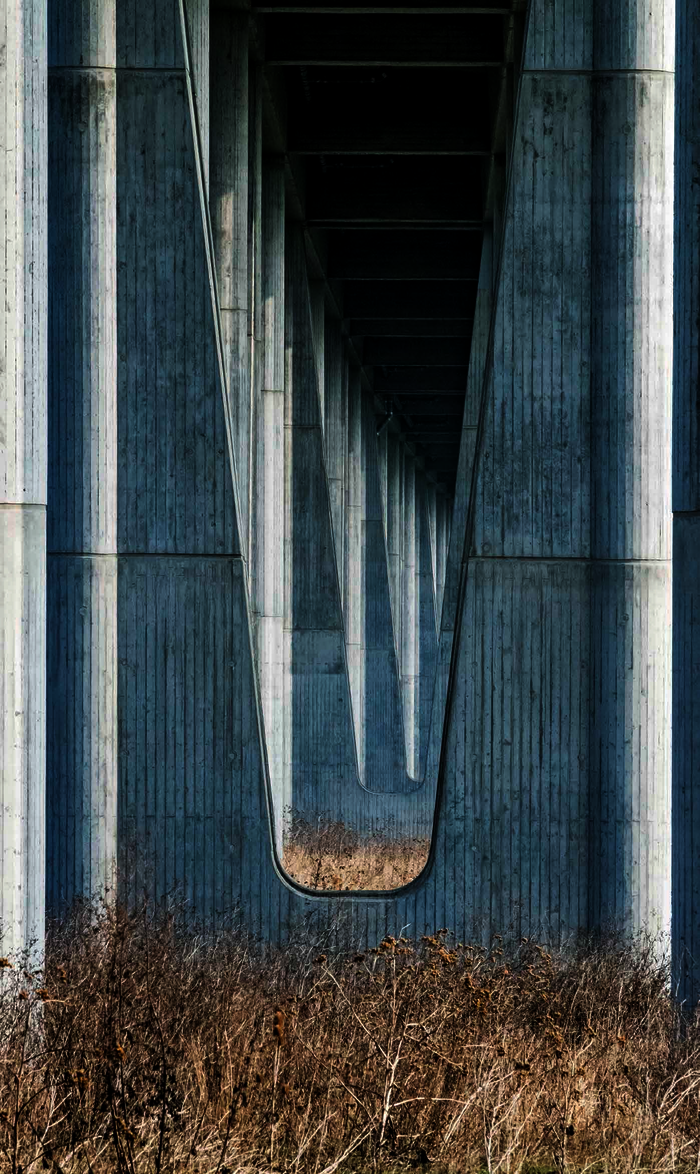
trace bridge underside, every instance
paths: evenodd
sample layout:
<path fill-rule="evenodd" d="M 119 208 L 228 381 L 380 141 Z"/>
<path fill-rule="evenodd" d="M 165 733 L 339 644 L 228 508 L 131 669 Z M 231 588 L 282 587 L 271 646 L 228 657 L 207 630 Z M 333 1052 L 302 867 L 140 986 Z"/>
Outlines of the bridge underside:
<path fill-rule="evenodd" d="M 7 328 L 2 583 L 3 726 L 2 915 L 10 949 L 41 938 L 44 913 L 120 883 L 125 895 L 181 893 L 205 922 L 240 911 L 250 927 L 282 941 L 304 915 L 324 920 L 342 911 L 355 938 L 442 925 L 484 938 L 507 929 L 558 939 L 610 923 L 667 934 L 671 899 L 671 397 L 673 233 L 673 2 L 558 0 L 396 5 L 261 3 L 251 7 L 182 0 L 47 0 L 14 0 L 8 5 L 4 179 Z M 293 814 L 433 838 L 428 867 L 408 890 L 332 899 L 295 888 L 278 862 Z M 674 840 L 676 954 L 679 966 L 695 940 L 692 730 L 694 659 L 693 429 L 679 452 L 678 635 L 677 812 L 686 811 Z M 692 226 L 693 63 L 699 20 L 684 16 L 679 220 Z M 681 366 L 697 351 L 695 252 L 677 280 Z M 695 416 L 678 389 L 679 420 Z"/>

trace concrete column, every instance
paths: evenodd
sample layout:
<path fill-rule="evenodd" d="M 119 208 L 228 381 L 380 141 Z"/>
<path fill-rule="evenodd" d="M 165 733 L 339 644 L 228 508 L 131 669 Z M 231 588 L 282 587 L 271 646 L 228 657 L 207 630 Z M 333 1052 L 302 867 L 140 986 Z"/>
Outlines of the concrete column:
<path fill-rule="evenodd" d="M 610 919 L 630 929 L 668 933 L 670 920 L 671 433 L 673 186 L 673 4 L 667 0 L 595 4 L 592 187 L 592 526 L 591 553 L 594 563 L 592 626 L 593 720 L 591 755 L 591 922 L 597 925 Z"/>
<path fill-rule="evenodd" d="M 343 549 L 347 427 L 342 436 L 340 345 L 328 347 L 326 373 L 330 411 L 325 414 L 329 437 L 325 466 L 303 231 L 302 226 L 291 223 L 287 225 L 285 291 L 285 619 L 287 662 L 285 668 L 287 695 L 285 709 L 289 732 L 285 746 L 293 789 L 293 809 L 310 817 L 325 813 L 341 819 L 354 807 L 357 787 L 357 769 L 337 553 Z M 329 460 L 334 471 L 343 475 L 331 480 L 326 475 Z M 328 331 L 331 343 L 340 342 L 339 332 Z"/>
<path fill-rule="evenodd" d="M 210 0 L 185 0 L 184 9 L 186 16 L 190 60 L 192 71 L 193 90 L 195 94 L 198 124 L 202 147 L 202 162 L 205 186 L 209 186 L 210 134 L 210 21 L 209 16 Z"/>
<path fill-rule="evenodd" d="M 672 929 L 674 978 L 678 983 L 678 994 L 690 1011 L 700 1000 L 700 876 L 698 864 L 700 849 L 700 628 L 700 408 L 697 389 L 700 384 L 700 192 L 697 183 L 700 165 L 700 14 L 692 0 L 677 0 L 676 72 L 675 215 L 675 250 L 673 470 L 673 838 Z"/>
<path fill-rule="evenodd" d="M 442 608 L 444 594 L 448 539 L 447 533 L 449 502 L 441 492 L 436 499 L 436 603 L 438 630 L 441 628 Z"/>
<path fill-rule="evenodd" d="M 202 218 L 203 166 L 191 120 L 191 95 L 179 5 L 172 0 L 139 0 L 138 4 L 117 4 L 117 173 L 120 179 L 117 212 L 118 447 L 119 651 L 119 863 L 126 896 L 178 892 L 208 921 L 225 907 L 246 855 L 235 846 L 247 816 L 236 803 L 234 779 L 245 777 L 250 702 L 238 692 L 238 679 L 248 672 L 238 626 L 247 623 L 242 563 L 230 465 L 228 404 L 224 399 L 210 278 L 214 261 Z M 219 208 L 230 207 L 233 195 L 219 188 Z"/>
<path fill-rule="evenodd" d="M 359 368 L 349 368 L 348 381 L 347 497 L 346 530 L 346 552 L 344 606 L 346 650 L 358 762 L 362 776 L 364 773 L 365 749 L 364 681 L 365 673 L 365 605 L 367 584 L 365 563 L 366 467 L 363 427 L 363 395 Z"/>
<path fill-rule="evenodd" d="M 345 520 L 348 434 L 347 427 L 347 371 L 340 322 L 336 319 L 326 318 L 326 355 L 324 379 L 325 389 L 325 406 L 324 421 L 326 466 L 329 488 L 338 576 L 342 595 L 345 577 Z"/>
<path fill-rule="evenodd" d="M 46 490 L 46 148 L 46 0 L 7 0 L 0 15 L 0 42 L 3 46 L 0 148 L 0 181 L 2 185 L 2 323 L 0 383 L 0 434 L 4 438 L 0 461 L 0 811 L 0 916 L 3 954 L 28 948 L 41 952 L 44 926 L 45 688 Z"/>
<path fill-rule="evenodd" d="M 269 769 L 275 808 L 275 823 L 278 843 L 281 847 L 285 811 L 291 803 L 288 773 L 285 769 L 285 672 L 284 628 L 285 600 L 284 534 L 285 489 L 284 451 L 285 269 L 285 182 L 283 157 L 270 157 L 264 162 L 262 192 L 262 272 L 263 368 L 260 413 L 257 430 L 257 522 L 253 545 L 256 573 L 257 651 L 261 698 Z"/>
<path fill-rule="evenodd" d="M 668 923 L 668 476 L 662 455 L 667 444 L 669 335 L 671 109 L 670 30 L 657 39 L 670 5 L 596 4 L 596 49 L 593 44 L 593 7 L 532 0 L 494 321 L 492 371 L 483 413 L 468 570 L 450 681 L 443 766 L 450 783 L 442 801 L 448 814 L 435 846 L 448 860 L 465 845 L 466 864 L 453 896 L 494 932 L 499 926 L 556 937 L 613 920 L 629 929 L 665 930 Z"/>
<path fill-rule="evenodd" d="M 399 671 L 392 615 L 383 501 L 382 477 L 386 475 L 386 460 L 382 461 L 380 451 L 383 440 L 386 454 L 386 428 L 378 438 L 376 431 L 377 422 L 371 396 L 366 392 L 362 397 L 363 502 L 362 543 L 363 580 L 357 584 L 362 593 L 363 646 L 364 732 L 363 781 L 373 792 L 395 792 L 394 809 L 387 802 L 388 822 L 398 831 L 405 827 L 406 814 L 395 793 L 415 790 L 415 784 L 406 772 L 404 729 Z M 428 823 L 431 815 L 431 796 L 427 796 L 425 804 Z"/>
<path fill-rule="evenodd" d="M 318 382 L 321 417 L 321 427 L 324 428 L 325 395 L 324 391 L 325 379 L 325 284 L 321 279 L 309 282 L 311 309 L 312 327 L 314 343 L 314 350 Z"/>
<path fill-rule="evenodd" d="M 433 567 L 433 545 L 431 533 L 431 497 L 428 483 L 422 471 L 416 470 L 415 489 L 415 656 L 414 701 L 415 738 L 414 759 L 414 777 L 421 779 L 425 777 L 437 664 L 437 637 Z"/>
<path fill-rule="evenodd" d="M 401 665 L 401 569 L 403 493 L 403 449 L 398 433 L 387 430 L 387 483 L 386 504 L 387 556 L 393 626 L 398 658 Z"/>
<path fill-rule="evenodd" d="M 377 457 L 378 461 L 380 484 L 382 513 L 385 541 L 387 537 L 387 512 L 388 490 L 388 431 L 385 426 L 376 437 Z M 375 435 L 376 433 L 376 416 L 375 418 Z"/>
<path fill-rule="evenodd" d="M 419 749 L 416 734 L 416 714 L 415 710 L 417 661 L 417 630 L 419 617 L 417 605 L 416 574 L 416 476 L 415 457 L 406 449 L 403 460 L 403 528 L 402 541 L 400 658 L 406 750 L 406 770 L 413 778 L 417 777 L 419 769 Z"/>
<path fill-rule="evenodd" d="M 241 515 L 240 524 L 242 533 L 247 536 L 249 527 L 250 461 L 251 336 L 254 330 L 251 315 L 252 266 L 255 261 L 250 257 L 251 231 L 250 207 L 251 121 L 255 132 L 255 87 L 250 86 L 248 16 L 244 13 L 217 6 L 211 9 L 210 209 L 221 319 L 222 342 L 229 390 L 231 419 Z"/>
<path fill-rule="evenodd" d="M 262 283 L 262 208 L 263 162 L 262 146 L 263 130 L 262 66 L 257 64 L 251 72 L 250 87 L 249 179 L 250 187 L 248 207 L 249 225 L 248 256 L 248 289 L 249 305 L 248 324 L 249 334 L 248 385 L 247 462 L 238 480 L 238 497 L 244 501 L 241 511 L 248 519 L 245 550 L 250 574 L 253 566 L 251 548 L 255 493 L 258 476 L 256 465 L 257 435 L 261 393 L 264 380 L 264 339 Z"/>
<path fill-rule="evenodd" d="M 119 458 L 117 422 L 116 73 L 116 0 L 72 0 L 68 4 L 51 0 L 49 7 L 49 429 L 48 590 L 47 901 L 55 913 L 79 896 L 97 897 L 114 888 L 117 849 L 118 712 L 117 707 L 117 483 Z"/>
<path fill-rule="evenodd" d="M 435 482 L 426 479 L 426 487 L 429 533 L 430 552 L 433 594 L 436 595 L 437 583 L 437 496 Z"/>

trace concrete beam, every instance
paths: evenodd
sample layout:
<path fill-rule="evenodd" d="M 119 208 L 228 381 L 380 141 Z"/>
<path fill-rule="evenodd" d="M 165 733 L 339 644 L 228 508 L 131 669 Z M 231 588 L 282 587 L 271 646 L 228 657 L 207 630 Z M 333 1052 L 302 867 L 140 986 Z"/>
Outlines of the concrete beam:
<path fill-rule="evenodd" d="M 345 285 L 343 293 L 343 310 L 345 317 L 358 317 L 378 319 L 399 319 L 407 321 L 459 317 L 472 318 L 477 286 L 475 278 L 458 282 L 443 283 L 438 281 L 407 281 L 388 283 L 354 281 Z"/>
<path fill-rule="evenodd" d="M 373 386 L 376 394 L 396 394 L 406 396 L 413 393 L 422 396 L 452 393 L 463 397 L 468 373 L 468 366 L 428 367 L 408 367 L 392 365 L 388 367 L 375 367 L 373 374 Z"/>
<path fill-rule="evenodd" d="M 480 227 L 483 219 L 482 190 L 482 160 L 478 158 L 451 158 L 438 155 L 426 158 L 418 173 L 413 159 L 394 157 L 389 167 L 375 156 L 354 157 L 349 167 L 341 157 L 321 167 L 320 160 L 307 159 L 307 177 L 306 219 L 309 225 L 416 224 L 454 225 Z"/>
<path fill-rule="evenodd" d="M 443 338 L 471 338 L 473 317 L 453 318 L 416 319 L 349 318 L 344 321 L 348 336 L 371 336 L 375 338 L 385 337 L 418 338 L 434 337 Z"/>
<path fill-rule="evenodd" d="M 443 338 L 436 339 L 421 337 L 406 338 L 374 337 L 364 338 L 363 361 L 366 366 L 390 367 L 400 365 L 404 370 L 411 367 L 450 368 L 467 366 L 469 357 L 469 342 L 461 339 Z"/>
<path fill-rule="evenodd" d="M 365 230 L 359 229 L 339 231 L 329 234 L 329 251 L 327 273 L 329 278 L 379 281 L 402 280 L 462 281 L 477 278 L 481 245 L 481 230 L 467 229 L 408 231 L 399 229 L 387 230 L 375 229 Z"/>
<path fill-rule="evenodd" d="M 409 21 L 374 13 L 361 25 L 354 17 L 334 14 L 332 18 L 322 15 L 307 16 L 280 14 L 266 21 L 266 60 L 272 64 L 298 65 L 445 66 L 495 66 L 501 62 L 503 53 L 501 16 L 455 16 L 453 21 L 436 22 L 431 17 L 416 15 Z"/>

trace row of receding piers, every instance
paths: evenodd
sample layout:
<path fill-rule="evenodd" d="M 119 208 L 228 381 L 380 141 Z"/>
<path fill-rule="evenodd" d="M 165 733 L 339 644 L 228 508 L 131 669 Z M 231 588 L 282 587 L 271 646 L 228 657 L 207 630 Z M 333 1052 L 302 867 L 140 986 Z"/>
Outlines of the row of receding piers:
<path fill-rule="evenodd" d="M 700 933 L 698 542 L 698 194 L 700 18 L 691 0 L 680 0 L 676 37 L 672 2 L 531 0 L 505 214 L 482 270 L 454 510 L 391 420 L 383 430 L 326 284 L 307 253 L 303 226 L 287 206 L 284 160 L 264 152 L 262 77 L 244 13 L 171 0 L 8 0 L 3 9 L 3 347 L 0 640 L 2 921 L 9 949 L 41 941 L 45 910 L 112 886 L 117 863 L 130 892 L 182 893 L 199 916 L 212 921 L 239 905 L 252 926 L 281 939 L 300 915 L 328 916 L 329 903 L 290 887 L 276 862 L 287 808 L 372 826 L 396 817 L 403 829 L 424 830 L 437 800 L 431 863 L 414 887 L 393 897 L 356 897 L 343 905 L 355 936 L 442 924 L 484 936 L 509 928 L 561 938 L 612 922 L 665 937 L 670 926 L 683 997 L 697 998 Z M 674 306 L 674 44 L 676 48 Z"/>

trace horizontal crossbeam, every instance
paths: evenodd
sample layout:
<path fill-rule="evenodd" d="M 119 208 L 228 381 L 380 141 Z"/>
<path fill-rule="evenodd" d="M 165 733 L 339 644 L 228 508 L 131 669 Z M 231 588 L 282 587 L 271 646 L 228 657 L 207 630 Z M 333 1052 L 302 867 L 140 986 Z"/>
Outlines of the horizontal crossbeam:
<path fill-rule="evenodd" d="M 503 24 L 501 16 L 463 14 L 437 22 L 432 15 L 414 14 L 403 15 L 369 14 L 361 22 L 349 14 L 280 14 L 268 18 L 265 28 L 266 61 L 275 64 L 367 66 L 399 65 L 422 66 L 497 66 L 503 59 Z"/>
<path fill-rule="evenodd" d="M 406 279 L 439 280 L 444 281 L 477 278 L 481 253 L 481 232 L 476 230 L 448 231 L 439 232 L 360 230 L 354 231 L 347 230 L 331 235 L 327 271 L 330 278 L 386 280 Z"/>

